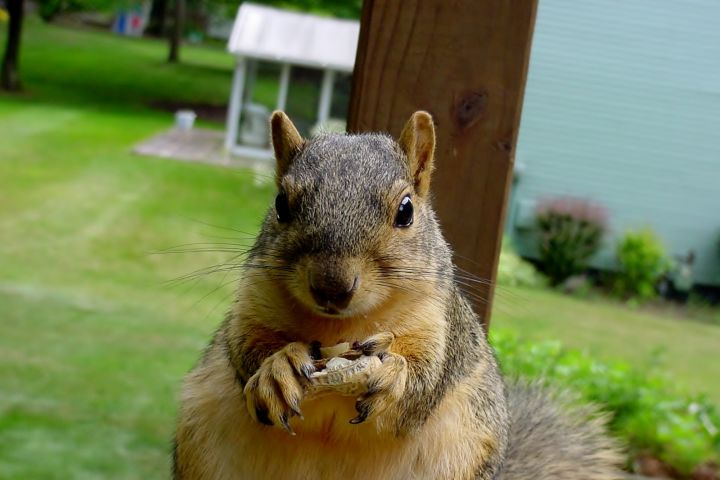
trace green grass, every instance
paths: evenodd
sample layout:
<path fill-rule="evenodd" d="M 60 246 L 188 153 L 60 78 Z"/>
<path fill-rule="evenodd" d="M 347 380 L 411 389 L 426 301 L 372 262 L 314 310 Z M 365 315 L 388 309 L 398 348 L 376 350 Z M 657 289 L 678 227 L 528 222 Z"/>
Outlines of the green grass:
<path fill-rule="evenodd" d="M 220 49 L 185 47 L 181 66 L 165 65 L 166 44 L 53 27 L 29 18 L 24 39 L 22 69 L 26 92 L 18 96 L 0 95 L 0 419 L 0 477 L 21 479 L 166 478 L 169 446 L 181 377 L 193 364 L 229 304 L 232 293 L 232 276 L 217 275 L 168 284 L 169 280 L 225 260 L 228 253 L 151 254 L 181 244 L 246 240 L 257 228 L 272 194 L 272 187 L 256 183 L 250 172 L 133 156 L 130 151 L 135 143 L 172 125 L 172 115 L 147 108 L 153 100 L 223 104 L 227 97 L 233 60 Z M 720 344 L 720 328 L 630 310 L 610 302 L 574 300 L 545 291 L 500 289 L 493 327 L 512 327 L 533 338 L 560 338 L 570 345 L 587 348 L 598 355 L 624 358 L 642 365 L 658 347 L 666 349 L 667 368 L 691 388 L 708 391 L 719 400 L 717 355 L 711 347 Z"/>
<path fill-rule="evenodd" d="M 37 18 L 31 17 L 26 20 L 21 53 L 21 76 L 29 98 L 55 103 L 80 104 L 100 110 L 146 106 L 148 102 L 166 101 L 181 102 L 200 102 L 215 105 L 227 104 L 234 60 L 224 49 L 216 47 L 188 46 L 181 51 L 182 64 L 167 64 L 167 46 L 166 41 L 131 38 L 120 38 L 104 32 L 71 29 L 42 24 Z M 5 37 L 4 26 L 0 25 L 1 38 Z"/>
<path fill-rule="evenodd" d="M 166 124 L 156 118 L 4 101 L 0 105 L 0 131 L 13 133 L 0 146 L 0 266 L 0 471 L 12 478 L 154 478 L 163 476 L 179 381 L 196 358 L 229 302 L 230 286 L 222 286 L 222 276 L 169 285 L 164 282 L 224 260 L 225 254 L 151 254 L 179 244 L 228 240 L 216 237 L 233 237 L 244 243 L 243 234 L 207 225 L 225 226 L 245 231 L 255 231 L 272 192 L 265 186 L 255 186 L 248 173 L 204 166 L 135 157 L 128 152 L 132 144 Z"/>
<path fill-rule="evenodd" d="M 641 366 L 657 360 L 684 386 L 694 393 L 707 393 L 716 403 L 720 403 L 720 355 L 720 329 L 718 325 L 695 320 L 691 317 L 680 317 L 674 312 L 650 311 L 631 307 L 603 298 L 577 299 L 552 291 L 540 289 L 499 289 L 497 296 L 492 324 L 493 328 L 511 328 L 527 339 L 538 340 L 551 338 L 560 340 L 568 347 L 584 349 L 596 357 L 604 359 L 623 359 L 635 365 Z M 707 310 L 697 314 L 708 315 Z"/>
<path fill-rule="evenodd" d="M 230 71 L 219 76 L 216 65 L 232 63 L 223 52 L 189 47 L 183 52 L 188 64 L 170 67 L 162 64 L 165 44 L 118 38 L 93 32 L 74 32 L 29 21 L 22 63 L 26 92 L 18 97 L 0 96 L 0 389 L 0 478 L 166 478 L 168 454 L 181 376 L 191 367 L 227 306 L 232 289 L 218 276 L 170 285 L 164 282 L 223 260 L 227 255 L 212 253 L 182 254 L 151 254 L 179 244 L 225 240 L 217 237 L 247 237 L 239 232 L 209 225 L 255 232 L 272 193 L 267 186 L 256 186 L 249 172 L 137 157 L 129 152 L 135 143 L 172 125 L 172 116 L 142 107 L 154 98 L 215 102 L 225 101 Z"/>

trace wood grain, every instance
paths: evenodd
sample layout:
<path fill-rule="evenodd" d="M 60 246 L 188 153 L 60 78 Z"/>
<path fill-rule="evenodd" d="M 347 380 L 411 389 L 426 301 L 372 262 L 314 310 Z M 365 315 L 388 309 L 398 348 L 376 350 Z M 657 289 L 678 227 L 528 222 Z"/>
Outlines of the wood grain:
<path fill-rule="evenodd" d="M 348 122 L 348 131 L 386 131 L 397 137 L 410 114 L 419 109 L 428 110 L 433 116 L 438 134 L 437 169 L 433 179 L 434 203 L 440 217 L 444 233 L 456 252 L 455 264 L 490 283 L 473 282 L 474 307 L 488 325 L 506 204 L 511 178 L 536 9 L 536 0 L 367 0 L 364 4 Z"/>

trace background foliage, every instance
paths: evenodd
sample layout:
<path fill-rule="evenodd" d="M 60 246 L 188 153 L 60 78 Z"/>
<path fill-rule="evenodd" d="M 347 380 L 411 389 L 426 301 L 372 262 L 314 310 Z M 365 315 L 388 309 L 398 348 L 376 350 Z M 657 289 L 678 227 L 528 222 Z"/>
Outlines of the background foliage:
<path fill-rule="evenodd" d="M 0 477 L 28 479 L 166 478 L 180 379 L 191 368 L 231 303 L 236 279 L 232 270 L 205 276 L 250 242 L 273 196 L 272 182 L 252 171 L 132 155 L 132 146 L 173 126 L 172 112 L 157 104 L 192 105 L 195 101 L 220 107 L 227 102 L 234 60 L 219 46 L 185 45 L 182 64 L 171 65 L 164 62 L 164 41 L 116 37 L 106 32 L 64 28 L 29 17 L 25 28 L 23 64 L 26 91 L 19 95 L 0 94 L 0 378 Z M 717 409 L 696 392 L 707 392 L 717 405 L 720 400 L 720 365 L 716 360 L 720 336 L 719 322 L 703 322 L 695 310 L 634 308 L 600 295 L 580 300 L 545 288 L 524 288 L 534 284 L 528 265 L 505 248 L 494 303 L 492 335 L 507 373 L 537 376 L 575 390 L 614 413 L 613 427 L 636 451 L 649 450 L 686 471 L 696 462 L 717 458 Z M 652 353 L 661 347 L 670 361 L 661 364 Z M 522 331 L 523 341 L 508 332 L 510 327 Z M 222 124 L 200 122 L 203 127 L 222 128 Z M 546 338 L 559 338 L 567 349 Z M 695 393 L 686 395 L 680 383 Z M 707 310 L 717 319 L 719 310 Z"/>
<path fill-rule="evenodd" d="M 556 198 L 545 200 L 538 205 L 536 216 L 536 225 L 538 237 L 538 247 L 541 269 L 548 277 L 552 285 L 558 285 L 571 276 L 584 271 L 590 258 L 599 250 L 603 236 L 607 227 L 607 214 L 603 208 L 587 200 L 575 198 Z"/>
<path fill-rule="evenodd" d="M 594 402 L 611 414 L 610 427 L 615 434 L 626 442 L 633 454 L 649 452 L 684 474 L 688 474 L 703 463 L 720 462 L 720 412 L 706 397 L 689 395 L 676 387 L 672 378 L 662 372 L 661 365 L 656 359 L 643 367 L 632 367 L 622 362 L 603 362 L 577 350 L 566 349 L 556 342 L 547 341 L 534 343 L 520 340 L 506 330 L 494 329 L 490 334 L 504 371 L 507 375 L 538 379 L 580 393 L 585 400 Z"/>
<path fill-rule="evenodd" d="M 634 297 L 640 300 L 646 300 L 656 296 L 656 286 L 660 276 L 669 270 L 671 265 L 661 241 L 650 228 L 637 231 L 630 231 L 625 234 L 618 243 L 617 254 L 620 270 L 615 274 L 614 288 L 617 293 L 625 298 Z"/>

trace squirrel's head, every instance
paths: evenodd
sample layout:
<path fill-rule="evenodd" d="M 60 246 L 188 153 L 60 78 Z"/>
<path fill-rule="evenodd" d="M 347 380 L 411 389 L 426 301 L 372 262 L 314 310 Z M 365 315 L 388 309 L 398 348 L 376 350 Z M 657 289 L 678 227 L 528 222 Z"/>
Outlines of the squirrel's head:
<path fill-rule="evenodd" d="M 317 315 L 332 317 L 353 317 L 364 316 L 388 302 L 414 295 L 429 295 L 430 285 L 442 280 L 437 273 L 441 268 L 446 276 L 450 260 L 449 251 L 441 236 L 429 199 L 429 190 L 434 158 L 435 134 L 431 115 L 421 111 L 412 115 L 397 142 L 383 134 L 344 135 L 323 134 L 305 141 L 285 113 L 275 112 L 271 118 L 272 141 L 277 162 L 276 181 L 278 192 L 254 251 L 254 257 L 286 290 L 289 297 Z"/>

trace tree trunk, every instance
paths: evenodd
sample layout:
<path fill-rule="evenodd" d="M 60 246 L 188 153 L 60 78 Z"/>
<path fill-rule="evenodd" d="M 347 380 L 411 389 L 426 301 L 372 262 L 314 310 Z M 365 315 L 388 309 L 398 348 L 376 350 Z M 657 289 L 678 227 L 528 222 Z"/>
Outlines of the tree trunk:
<path fill-rule="evenodd" d="M 172 31 L 170 37 L 170 49 L 168 58 L 168 62 L 173 63 L 179 62 L 179 57 L 185 14 L 185 0 L 175 0 L 174 17 L 174 22 Z"/>
<path fill-rule="evenodd" d="M 18 69 L 18 64 L 21 36 L 21 31 L 23 16 L 23 0 L 7 0 L 6 3 L 9 15 L 9 25 L 5 52 L 0 73 L 0 88 L 9 91 L 19 91 L 21 87 L 20 79 Z"/>
<path fill-rule="evenodd" d="M 159 37 L 164 37 L 166 34 L 166 22 L 168 10 L 168 0 L 153 0 L 150 16 L 149 23 L 145 31 L 147 34 Z"/>

